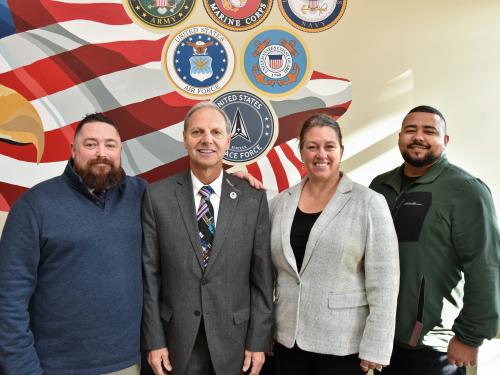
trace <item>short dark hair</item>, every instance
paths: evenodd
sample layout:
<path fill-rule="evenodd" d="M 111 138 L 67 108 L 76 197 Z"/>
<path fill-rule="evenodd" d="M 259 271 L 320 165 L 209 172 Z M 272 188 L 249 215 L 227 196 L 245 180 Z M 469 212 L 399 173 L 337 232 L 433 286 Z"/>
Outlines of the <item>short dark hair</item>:
<path fill-rule="evenodd" d="M 442 113 L 437 109 L 431 106 L 425 105 L 420 105 L 410 110 L 406 116 L 411 113 L 417 112 L 421 112 L 434 114 L 440 117 L 441 121 L 442 121 L 444 133 L 446 134 L 447 128 L 446 121 Z"/>
<path fill-rule="evenodd" d="M 98 112 L 95 113 L 89 114 L 88 114 L 79 122 L 75 130 L 74 137 L 75 139 L 80 132 L 85 124 L 93 122 L 100 122 L 105 123 L 115 128 L 119 135 L 119 131 L 117 127 L 113 121 L 102 113 Z"/>
<path fill-rule="evenodd" d="M 304 144 L 304 138 L 307 133 L 311 128 L 316 127 L 328 127 L 334 130 L 337 136 L 339 143 L 342 149 L 344 147 L 342 143 L 342 135 L 340 127 L 338 123 L 333 118 L 326 114 L 317 114 L 319 115 L 314 115 L 308 118 L 304 123 L 300 131 L 299 138 L 299 147 L 302 151 Z"/>

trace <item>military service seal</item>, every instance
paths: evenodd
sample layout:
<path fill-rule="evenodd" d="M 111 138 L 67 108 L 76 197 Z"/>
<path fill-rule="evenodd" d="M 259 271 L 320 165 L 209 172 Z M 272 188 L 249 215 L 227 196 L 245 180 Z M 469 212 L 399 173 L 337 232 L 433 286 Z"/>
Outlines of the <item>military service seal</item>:
<path fill-rule="evenodd" d="M 291 25 L 302 31 L 309 32 L 319 32 L 330 28 L 338 22 L 344 13 L 347 4 L 347 0 L 337 0 L 333 1 L 321 0 L 278 0 L 279 7 L 282 14 Z"/>
<path fill-rule="evenodd" d="M 251 37 L 247 43 L 242 58 L 242 68 L 245 77 L 250 84 L 258 90 L 268 95 L 275 96 L 288 94 L 300 87 L 309 75 L 309 63 L 308 54 L 304 43 L 299 37 L 284 29 L 272 28 L 274 29 L 268 29 Z"/>
<path fill-rule="evenodd" d="M 243 31 L 251 29 L 262 23 L 268 16 L 271 10 L 273 1 L 271 0 L 202 0 L 207 13 L 218 25 L 229 30 L 236 31 Z"/>
<path fill-rule="evenodd" d="M 163 30 L 177 25 L 187 19 L 194 7 L 195 1 L 193 0 L 123 0 L 125 8 L 133 20 L 140 25 L 152 30 Z"/>
<path fill-rule="evenodd" d="M 211 95 L 220 90 L 230 81 L 234 71 L 234 55 L 233 48 L 225 35 L 209 26 L 197 25 L 185 29 L 171 36 L 164 48 L 162 62 L 164 69 L 171 80 L 179 89 L 188 94 L 199 96 Z"/>
<path fill-rule="evenodd" d="M 237 164 L 251 162 L 267 152 L 272 146 L 277 135 L 272 114 L 269 108 L 264 101 L 257 96 L 251 93 L 243 91 L 231 91 L 220 96 L 213 100 L 213 103 L 223 110 L 228 116 L 232 123 L 231 132 L 231 143 L 229 149 L 225 155 L 224 160 L 230 164 Z"/>

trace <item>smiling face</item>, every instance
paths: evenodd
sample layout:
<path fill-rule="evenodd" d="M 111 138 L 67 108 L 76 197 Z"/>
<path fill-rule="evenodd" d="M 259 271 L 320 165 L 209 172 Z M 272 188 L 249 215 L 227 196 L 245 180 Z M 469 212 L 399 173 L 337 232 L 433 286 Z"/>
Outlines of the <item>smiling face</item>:
<path fill-rule="evenodd" d="M 301 150 L 301 157 L 308 175 L 310 179 L 315 179 L 325 181 L 339 178 L 339 171 L 343 150 L 336 133 L 331 127 L 325 126 L 313 126 L 304 134 L 301 140 L 302 147 Z"/>
<path fill-rule="evenodd" d="M 106 123 L 97 121 L 87 123 L 82 127 L 80 131 L 76 136 L 71 147 L 75 171 L 83 178 L 84 182 L 88 187 L 102 190 L 106 189 L 121 178 L 122 173 L 120 164 L 121 142 L 120 137 L 116 129 L 112 126 Z"/>
<path fill-rule="evenodd" d="M 402 157 L 410 168 L 425 170 L 429 168 L 435 161 L 439 159 L 444 152 L 449 139 L 445 133 L 444 126 L 440 117 L 436 114 L 424 112 L 412 112 L 407 115 L 403 121 L 398 143 Z"/>
<path fill-rule="evenodd" d="M 186 129 L 183 134 L 184 140 L 184 146 L 188 153 L 190 160 L 190 167 L 194 174 L 203 181 L 201 177 L 214 174 L 216 178 L 222 169 L 222 165 L 224 154 L 228 150 L 230 142 L 230 135 L 227 130 L 225 118 L 216 110 L 210 107 L 206 107 L 198 110 L 190 116 Z"/>

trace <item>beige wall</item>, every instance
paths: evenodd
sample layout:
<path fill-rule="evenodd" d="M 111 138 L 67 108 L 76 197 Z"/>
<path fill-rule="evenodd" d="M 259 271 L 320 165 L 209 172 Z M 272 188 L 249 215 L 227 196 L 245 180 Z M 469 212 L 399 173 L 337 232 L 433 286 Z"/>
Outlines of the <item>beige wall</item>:
<path fill-rule="evenodd" d="M 498 153 L 498 140 L 500 136 L 498 100 L 500 84 L 500 21 L 500 2 L 496 1 L 351 1 L 344 18 L 329 34 L 319 35 L 315 43 L 323 43 L 328 48 L 314 50 L 314 64 L 320 70 L 350 78 L 353 83 L 353 103 L 341 122 L 346 138 L 346 153 L 350 156 L 349 148 L 356 150 L 344 163 L 344 169 L 354 174 L 355 178 L 366 183 L 376 174 L 400 163 L 401 159 L 396 148 L 396 134 L 403 116 L 411 107 L 421 104 L 430 104 L 440 109 L 448 120 L 450 139 L 448 153 L 450 160 L 483 179 L 490 186 L 498 207 L 500 200 L 500 175 L 495 166 L 500 160 Z M 358 149 L 371 144 L 370 148 L 363 150 Z"/>

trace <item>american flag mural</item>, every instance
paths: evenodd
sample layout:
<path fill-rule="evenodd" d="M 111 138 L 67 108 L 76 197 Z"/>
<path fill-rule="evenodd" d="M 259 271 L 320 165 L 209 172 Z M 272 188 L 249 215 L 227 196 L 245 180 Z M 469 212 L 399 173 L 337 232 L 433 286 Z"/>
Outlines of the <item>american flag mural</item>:
<path fill-rule="evenodd" d="M 161 68 L 161 53 L 168 36 L 143 29 L 134 23 L 127 14 L 121 0 L 0 0 L 0 211 L 8 211 L 13 203 L 25 190 L 42 181 L 61 174 L 70 155 L 70 146 L 76 124 L 84 115 L 98 111 L 104 113 L 116 122 L 123 140 L 122 164 L 127 174 L 140 176 L 151 182 L 185 169 L 189 164 L 182 143 L 182 121 L 188 109 L 198 101 L 184 97 L 171 85 Z M 307 117 L 316 113 L 327 113 L 338 119 L 348 108 L 352 98 L 351 83 L 346 79 L 314 71 L 309 81 L 298 91 L 288 97 L 269 100 L 277 119 L 279 133 L 273 149 L 264 157 L 245 167 L 254 175 L 262 180 L 271 194 L 284 189 L 300 180 L 302 171 L 295 139 L 301 124 Z"/>

